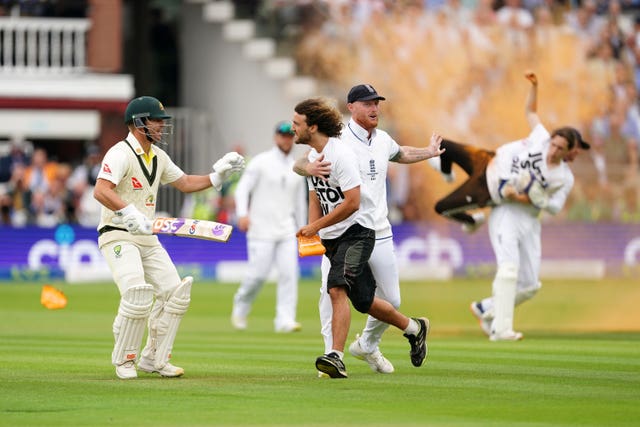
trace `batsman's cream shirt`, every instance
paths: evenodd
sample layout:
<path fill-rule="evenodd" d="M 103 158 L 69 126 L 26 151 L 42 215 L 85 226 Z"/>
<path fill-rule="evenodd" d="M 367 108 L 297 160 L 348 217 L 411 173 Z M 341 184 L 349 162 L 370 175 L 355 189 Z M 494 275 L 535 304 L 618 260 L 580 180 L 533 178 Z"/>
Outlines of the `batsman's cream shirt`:
<path fill-rule="evenodd" d="M 299 226 L 306 223 L 307 216 L 305 179 L 293 172 L 294 157 L 292 152 L 286 154 L 276 146 L 269 150 L 256 155 L 247 165 L 235 189 L 236 213 L 238 217 L 249 216 L 249 228 L 247 234 L 248 238 L 271 240 L 277 240 L 294 236 Z"/>
<path fill-rule="evenodd" d="M 387 132 L 377 129 L 373 130 L 370 139 L 367 131 L 351 119 L 342 133 L 341 138 L 354 151 L 359 162 L 359 166 L 362 176 L 361 192 L 367 193 L 367 197 L 371 198 L 374 208 L 374 214 L 376 237 L 378 239 L 392 237 L 391 225 L 388 219 L 387 188 L 386 183 L 389 161 L 398 154 L 400 147 Z"/>
<path fill-rule="evenodd" d="M 169 157 L 168 154 L 153 144 L 148 157 L 136 139 L 130 132 L 126 139 L 117 143 L 108 150 L 102 162 L 101 169 L 97 178 L 107 180 L 115 184 L 114 190 L 126 204 L 133 203 L 135 207 L 149 219 L 153 220 L 156 209 L 156 202 L 159 186 L 176 181 L 185 174 Z M 98 226 L 98 230 L 107 225 L 122 228 L 122 224 L 115 224 L 111 221 L 115 215 L 114 211 L 102 206 L 101 213 L 101 220 Z M 118 231 L 102 234 L 99 239 L 99 245 L 101 246 L 108 242 L 122 238 Z M 152 245 L 157 244 L 157 236 L 135 236 L 136 243 Z"/>
<path fill-rule="evenodd" d="M 375 207 L 374 202 L 366 191 L 362 191 L 362 177 L 358 161 L 353 150 L 338 138 L 330 138 L 320 154 L 312 147 L 308 156 L 309 161 L 313 162 L 319 155 L 324 154 L 324 161 L 331 161 L 331 171 L 327 181 L 314 177 L 307 177 L 309 191 L 314 191 L 320 203 L 322 214 L 325 215 L 332 211 L 344 201 L 344 192 L 360 186 L 360 208 L 346 219 L 323 229 L 319 230 L 319 236 L 324 239 L 331 239 L 339 237 L 350 227 L 356 223 L 370 229 L 375 229 Z"/>

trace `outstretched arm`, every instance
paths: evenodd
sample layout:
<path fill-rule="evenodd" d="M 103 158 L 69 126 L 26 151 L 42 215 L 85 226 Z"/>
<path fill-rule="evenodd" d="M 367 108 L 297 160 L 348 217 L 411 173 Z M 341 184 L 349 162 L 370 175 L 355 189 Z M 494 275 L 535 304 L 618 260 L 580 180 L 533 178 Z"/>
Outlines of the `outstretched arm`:
<path fill-rule="evenodd" d="M 535 73 L 531 71 L 527 71 L 524 76 L 530 81 L 531 85 L 529 93 L 527 99 L 525 108 L 525 112 L 527 120 L 531 129 L 534 129 L 541 121 L 537 113 L 537 90 L 538 82 L 537 77 Z"/>
<path fill-rule="evenodd" d="M 409 163 L 413 163 L 435 157 L 440 156 L 445 150 L 440 147 L 443 138 L 439 134 L 433 133 L 430 140 L 430 144 L 426 147 L 400 146 L 400 149 L 396 155 L 390 160 L 395 162 L 407 164 Z"/>

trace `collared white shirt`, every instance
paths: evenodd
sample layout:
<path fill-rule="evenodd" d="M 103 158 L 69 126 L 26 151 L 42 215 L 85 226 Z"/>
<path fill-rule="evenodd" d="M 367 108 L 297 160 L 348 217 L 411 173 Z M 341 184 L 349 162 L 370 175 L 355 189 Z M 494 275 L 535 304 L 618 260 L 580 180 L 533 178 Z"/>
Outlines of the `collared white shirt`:
<path fill-rule="evenodd" d="M 107 180 L 115 184 L 114 190 L 126 204 L 132 204 L 149 219 L 153 219 L 155 214 L 157 197 L 159 186 L 174 182 L 185 174 L 170 158 L 166 152 L 154 145 L 151 149 L 149 156 L 149 162 L 145 161 L 144 151 L 133 134 L 129 133 L 126 139 L 117 143 L 108 150 L 103 159 L 98 178 Z M 106 225 L 114 225 L 111 220 L 116 214 L 103 205 L 101 213 L 101 219 L 98 229 Z"/>
<path fill-rule="evenodd" d="M 351 118 L 342 133 L 341 138 L 353 150 L 357 157 L 362 178 L 361 193 L 366 193 L 368 198 L 372 201 L 374 208 L 373 216 L 374 220 L 374 228 L 378 239 L 392 236 L 391 225 L 388 219 L 387 188 L 387 176 L 390 159 L 396 156 L 400 149 L 399 144 L 385 131 L 378 129 L 373 129 L 370 139 L 367 130 L 359 125 Z"/>

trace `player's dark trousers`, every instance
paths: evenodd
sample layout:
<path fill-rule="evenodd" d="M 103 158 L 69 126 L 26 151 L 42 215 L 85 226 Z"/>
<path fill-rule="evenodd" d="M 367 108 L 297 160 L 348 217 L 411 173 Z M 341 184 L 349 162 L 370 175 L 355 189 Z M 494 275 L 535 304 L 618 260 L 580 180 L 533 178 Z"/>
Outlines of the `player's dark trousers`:
<path fill-rule="evenodd" d="M 434 209 L 439 214 L 464 223 L 474 224 L 474 219 L 467 211 L 472 209 L 485 207 L 491 203 L 491 197 L 487 186 L 486 171 L 488 164 L 495 155 L 495 152 L 444 139 L 440 146 L 446 150 L 440 157 L 441 163 L 441 171 L 447 174 L 451 173 L 452 164 L 457 164 L 467 173 L 468 179 L 448 195 L 437 202 Z"/>

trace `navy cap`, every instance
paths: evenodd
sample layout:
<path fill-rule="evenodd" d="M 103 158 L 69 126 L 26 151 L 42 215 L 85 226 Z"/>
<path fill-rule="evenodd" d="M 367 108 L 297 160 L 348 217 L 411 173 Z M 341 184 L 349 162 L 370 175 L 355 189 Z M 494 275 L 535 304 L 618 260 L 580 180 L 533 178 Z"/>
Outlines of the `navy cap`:
<path fill-rule="evenodd" d="M 356 86 L 352 87 L 348 94 L 347 101 L 348 103 L 352 103 L 358 101 L 381 100 L 387 99 L 379 95 L 375 89 L 371 85 L 367 84 L 361 84 Z"/>

